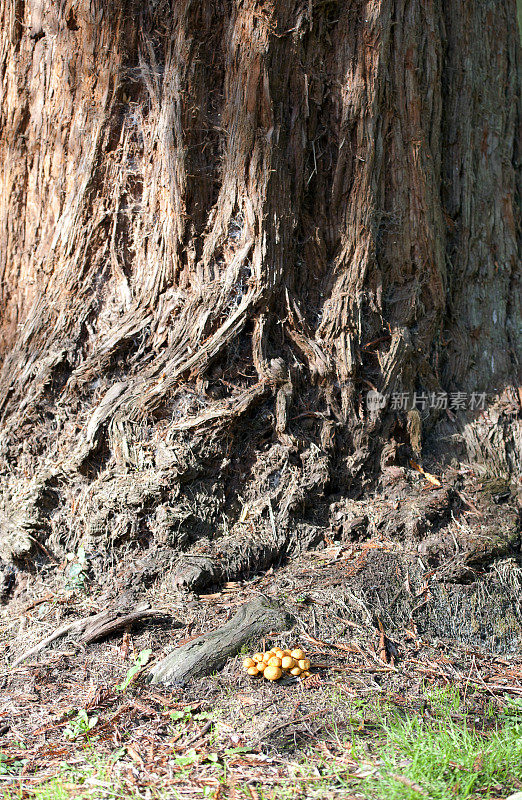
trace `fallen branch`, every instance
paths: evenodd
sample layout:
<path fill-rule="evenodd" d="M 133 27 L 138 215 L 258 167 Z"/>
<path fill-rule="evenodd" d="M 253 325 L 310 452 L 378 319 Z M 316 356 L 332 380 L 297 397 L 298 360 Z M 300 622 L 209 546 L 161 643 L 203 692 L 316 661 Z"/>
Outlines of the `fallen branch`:
<path fill-rule="evenodd" d="M 156 621 L 171 618 L 164 612 L 157 609 L 150 609 L 147 603 L 140 603 L 133 611 L 127 612 L 108 610 L 64 624 L 47 637 L 14 661 L 11 666 L 12 670 L 27 659 L 45 649 L 49 644 L 67 634 L 74 632 L 79 634 L 82 641 L 88 644 L 122 629 L 129 628 L 142 621 L 152 619 Z"/>
<path fill-rule="evenodd" d="M 171 619 L 171 615 L 157 609 L 144 609 L 140 610 L 136 610 L 122 616 L 115 616 L 113 612 L 108 620 L 94 621 L 88 625 L 81 637 L 82 641 L 88 644 L 98 640 L 119 631 L 133 626 L 138 623 L 148 620 L 160 621 Z"/>

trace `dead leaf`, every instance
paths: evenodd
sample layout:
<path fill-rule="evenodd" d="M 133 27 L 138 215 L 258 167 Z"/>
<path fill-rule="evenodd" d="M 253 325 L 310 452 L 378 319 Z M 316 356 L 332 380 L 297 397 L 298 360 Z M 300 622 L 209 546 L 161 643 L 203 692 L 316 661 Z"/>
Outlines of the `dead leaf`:
<path fill-rule="evenodd" d="M 410 460 L 410 466 L 421 474 L 434 486 L 440 488 L 442 485 L 441 481 L 435 476 L 430 473 L 426 472 L 421 466 L 412 460 Z"/>
<path fill-rule="evenodd" d="M 169 697 L 165 695 L 157 693 L 149 693 L 147 698 L 167 707 L 178 705 L 178 701 L 173 698 L 174 697 Z"/>
<path fill-rule="evenodd" d="M 363 763 L 354 771 L 353 775 L 359 778 L 367 778 L 375 775 L 378 773 L 378 769 L 375 765 L 368 763 Z"/>
<path fill-rule="evenodd" d="M 126 630 L 123 635 L 122 642 L 120 649 L 120 654 L 123 661 L 124 661 L 128 658 L 130 647 L 130 634 L 128 630 Z"/>
<path fill-rule="evenodd" d="M 381 620 L 378 618 L 379 634 L 379 657 L 384 663 L 388 663 L 388 658 L 385 637 L 384 627 Z"/>
<path fill-rule="evenodd" d="M 137 750 L 136 750 L 132 744 L 127 744 L 126 749 L 128 754 L 136 764 L 142 768 L 144 767 L 144 762 L 141 756 Z"/>

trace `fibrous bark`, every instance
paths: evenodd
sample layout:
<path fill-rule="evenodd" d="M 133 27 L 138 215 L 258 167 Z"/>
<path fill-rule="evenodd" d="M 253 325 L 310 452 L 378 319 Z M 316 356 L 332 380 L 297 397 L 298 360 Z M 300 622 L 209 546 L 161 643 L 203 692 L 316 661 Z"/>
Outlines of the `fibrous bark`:
<path fill-rule="evenodd" d="M 24 562 L 47 551 L 60 554 L 83 542 L 88 550 L 134 541 L 143 548 L 160 541 L 177 557 L 209 558 L 211 581 L 236 575 L 219 554 L 247 552 L 252 570 L 315 539 L 330 518 L 331 495 L 356 494 L 375 482 L 381 467 L 432 454 L 472 462 L 479 469 L 509 478 L 520 469 L 521 238 L 520 227 L 520 51 L 513 0 L 497 5 L 458 2 L 233 0 L 152 2 L 0 0 L 1 123 L 0 344 L 0 431 L 1 557 Z M 486 411 L 424 412 L 366 408 L 367 389 L 390 392 L 488 392 Z"/>

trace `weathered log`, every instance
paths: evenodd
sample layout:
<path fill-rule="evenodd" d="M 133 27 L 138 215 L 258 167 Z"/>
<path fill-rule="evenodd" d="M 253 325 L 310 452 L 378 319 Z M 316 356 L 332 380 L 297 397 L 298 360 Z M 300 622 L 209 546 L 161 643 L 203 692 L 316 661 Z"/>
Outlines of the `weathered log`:
<path fill-rule="evenodd" d="M 255 640 L 273 630 L 277 631 L 287 629 L 293 622 L 292 616 L 262 596 L 241 607 L 234 617 L 220 628 L 202 636 L 176 649 L 153 667 L 149 675 L 150 682 L 156 684 L 185 685 L 190 679 L 203 676 L 221 668 L 229 657 L 236 654 L 245 643 Z"/>

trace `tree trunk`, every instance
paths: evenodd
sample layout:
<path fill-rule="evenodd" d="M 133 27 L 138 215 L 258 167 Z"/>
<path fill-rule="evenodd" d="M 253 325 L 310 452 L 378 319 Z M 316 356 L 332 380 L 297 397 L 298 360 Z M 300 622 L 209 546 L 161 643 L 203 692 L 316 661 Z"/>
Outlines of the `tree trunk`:
<path fill-rule="evenodd" d="M 521 402 L 520 53 L 515 0 L 500 3 L 451 0 L 264 0 L 171 1 L 0 0 L 2 92 L 0 150 L 2 177 L 0 380 L 1 556 L 21 564 L 74 549 L 81 540 L 91 552 L 125 543 L 142 548 L 157 544 L 188 556 L 177 565 L 177 585 L 199 586 L 244 574 L 318 541 L 345 499 L 355 500 L 408 467 L 410 458 L 433 471 L 456 461 L 471 465 L 475 475 L 510 479 L 521 467 Z M 455 399 L 453 410 L 436 409 L 422 399 L 434 394 Z M 470 395 L 486 392 L 485 410 L 470 407 Z M 367 407 L 368 389 L 386 396 L 372 395 L 379 408 Z M 408 397 L 405 408 L 395 408 L 400 393 Z"/>

